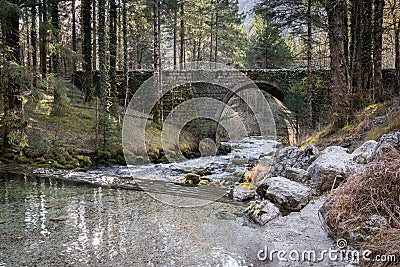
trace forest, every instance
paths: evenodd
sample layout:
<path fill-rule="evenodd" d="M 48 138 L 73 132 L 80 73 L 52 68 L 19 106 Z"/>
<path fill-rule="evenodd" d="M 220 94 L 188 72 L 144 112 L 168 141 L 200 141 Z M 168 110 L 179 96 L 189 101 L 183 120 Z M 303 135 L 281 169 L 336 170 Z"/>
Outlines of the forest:
<path fill-rule="evenodd" d="M 0 0 L 0 266 L 283 266 L 298 266 L 299 262 L 316 266 L 399 266 L 400 251 L 400 0 L 53 0 Z M 266 263 L 270 248 L 295 251 L 285 254 L 290 257 L 310 254 L 308 260 L 272 258 Z M 340 254 L 359 258 L 324 258 L 332 248 Z M 312 259 L 312 251 L 319 252 L 322 258 Z M 163 95 L 165 87 L 175 87 Z"/>
<path fill-rule="evenodd" d="M 353 1 L 283 1 L 277 0 L 239 3 L 231 0 L 189 1 L 168 0 L 146 1 L 103 0 L 97 1 L 83 0 L 3 1 L 1 3 L 1 79 L 3 115 L 1 120 L 3 150 L 12 147 L 16 153 L 29 144 L 25 131 L 30 117 L 24 106 L 29 102 L 40 101 L 33 96 L 44 90 L 52 98 L 54 113 L 68 108 L 69 103 L 67 83 L 73 81 L 76 70 L 83 70 L 85 77 L 82 104 L 94 107 L 96 111 L 96 147 L 99 147 L 99 133 L 105 131 L 107 121 L 117 118 L 129 101 L 128 79 L 130 70 L 152 69 L 156 72 L 164 67 L 195 61 L 219 62 L 241 69 L 262 69 L 307 68 L 308 78 L 293 93 L 301 103 L 295 103 L 297 116 L 307 126 L 305 132 L 310 133 L 321 120 L 321 115 L 330 114 L 340 129 L 351 121 L 355 112 L 372 104 L 381 102 L 397 94 L 400 81 L 399 4 L 397 0 Z M 329 85 L 322 89 L 329 93 L 329 104 L 324 104 L 324 112 L 314 111 L 319 81 L 313 75 L 313 70 L 330 69 L 331 75 Z M 382 68 L 395 70 L 396 81 L 385 89 L 382 81 Z M 94 87 L 92 71 L 98 71 L 98 85 Z M 239 4 L 251 6 L 246 13 L 239 11 Z"/>

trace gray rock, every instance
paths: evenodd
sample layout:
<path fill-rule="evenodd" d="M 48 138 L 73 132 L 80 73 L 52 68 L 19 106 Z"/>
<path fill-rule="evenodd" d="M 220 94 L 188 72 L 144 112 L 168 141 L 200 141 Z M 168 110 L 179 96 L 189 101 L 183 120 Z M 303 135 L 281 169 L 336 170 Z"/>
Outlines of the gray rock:
<path fill-rule="evenodd" d="M 231 161 L 232 164 L 239 166 L 241 166 L 245 165 L 249 163 L 249 159 L 245 158 L 233 158 Z"/>
<path fill-rule="evenodd" d="M 366 222 L 366 228 L 367 226 L 370 231 L 376 231 L 382 229 L 387 229 L 388 227 L 388 223 L 387 219 L 383 217 L 376 214 L 373 215 L 372 214 Z"/>
<path fill-rule="evenodd" d="M 286 170 L 286 178 L 298 182 L 304 182 L 308 180 L 309 179 L 308 172 L 305 170 L 297 168 L 288 167 Z"/>
<path fill-rule="evenodd" d="M 250 220 L 260 225 L 264 225 L 270 221 L 276 218 L 280 215 L 280 211 L 279 210 L 274 204 L 267 200 L 262 200 L 264 201 L 252 201 L 249 206 L 245 211 L 245 213 Z"/>
<path fill-rule="evenodd" d="M 357 163 L 361 164 L 365 164 L 372 161 L 375 156 L 378 147 L 378 143 L 374 140 L 369 140 L 371 141 L 368 141 L 358 148 L 352 153 L 353 157 L 353 160 Z"/>
<path fill-rule="evenodd" d="M 233 199 L 236 201 L 244 201 L 249 200 L 254 198 L 256 194 L 255 190 L 253 190 L 240 186 L 234 186 L 232 193 Z"/>
<path fill-rule="evenodd" d="M 397 132 L 389 134 L 386 134 L 381 137 L 379 142 L 378 147 L 380 147 L 384 145 L 390 145 L 398 149 L 400 149 L 400 131 Z"/>
<path fill-rule="evenodd" d="M 311 192 L 310 188 L 301 184 L 297 182 L 292 181 L 284 177 L 273 177 L 265 180 L 264 190 L 266 189 L 265 193 L 265 197 L 274 203 L 287 210 L 294 211 L 300 210 L 308 203 Z"/>
<path fill-rule="evenodd" d="M 358 164 L 353 161 L 353 155 L 348 153 L 346 148 L 336 146 L 325 148 L 325 150 L 321 153 L 323 154 L 315 160 L 308 169 L 308 173 L 311 180 L 311 184 L 315 186 L 316 190 L 320 192 L 324 192 L 336 187 L 351 173 L 357 170 Z"/>
<path fill-rule="evenodd" d="M 350 229 L 347 234 L 348 234 L 349 240 L 348 240 L 350 244 L 356 244 L 362 242 L 370 241 L 373 234 L 378 232 L 382 230 L 382 229 L 386 229 L 388 228 L 388 224 L 387 219 L 383 217 L 376 214 L 369 216 L 369 219 L 362 223 L 354 229 Z"/>
<path fill-rule="evenodd" d="M 307 170 L 311 163 L 317 158 L 319 151 L 315 146 L 309 145 L 303 151 L 297 147 L 286 147 L 280 150 L 277 154 L 275 159 L 275 163 L 272 171 L 271 176 L 282 176 L 287 177 L 287 173 L 286 173 L 289 168 L 293 168 Z"/>

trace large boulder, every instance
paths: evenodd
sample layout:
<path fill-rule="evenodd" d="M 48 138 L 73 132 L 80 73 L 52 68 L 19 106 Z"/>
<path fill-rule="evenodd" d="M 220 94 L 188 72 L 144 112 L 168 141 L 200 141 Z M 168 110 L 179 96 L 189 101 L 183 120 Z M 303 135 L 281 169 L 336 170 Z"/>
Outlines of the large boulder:
<path fill-rule="evenodd" d="M 252 201 L 248 207 L 245 211 L 246 216 L 252 221 L 260 225 L 264 225 L 270 221 L 276 218 L 280 215 L 280 211 L 279 210 L 274 204 L 267 200 L 260 201 L 258 200 L 256 201 Z"/>
<path fill-rule="evenodd" d="M 371 141 L 368 141 L 358 148 L 352 153 L 353 157 L 353 160 L 357 163 L 361 164 L 365 164 L 371 162 L 374 158 L 378 147 L 378 143 L 374 140 L 369 140 Z"/>
<path fill-rule="evenodd" d="M 242 186 L 239 185 L 234 187 L 232 191 L 232 196 L 235 201 L 246 201 L 254 198 L 256 194 L 255 190 Z"/>
<path fill-rule="evenodd" d="M 293 181 L 300 182 L 305 182 L 309 179 L 308 174 L 309 173 L 305 170 L 297 168 L 288 167 L 286 170 L 286 178 L 287 178 Z"/>
<path fill-rule="evenodd" d="M 310 166 L 308 169 L 308 173 L 311 180 L 311 184 L 315 186 L 316 190 L 319 192 L 324 192 L 336 187 L 351 173 L 356 171 L 358 167 L 357 163 L 353 161 L 353 155 L 348 153 L 347 149 L 337 146 L 327 148 L 323 151 L 321 156 L 316 159 Z"/>
<path fill-rule="evenodd" d="M 287 172 L 293 172 L 293 168 L 298 169 L 306 170 L 318 156 L 319 152 L 315 146 L 309 145 L 303 150 L 302 150 L 297 147 L 286 147 L 282 149 L 278 152 L 276 156 L 275 161 L 271 175 L 273 177 L 281 176 L 288 177 Z M 307 178 L 304 176 L 300 179 Z"/>
<path fill-rule="evenodd" d="M 287 210 L 292 211 L 297 211 L 304 207 L 308 203 L 311 193 L 311 189 L 304 185 L 294 181 L 292 181 L 284 177 L 273 177 L 264 180 L 263 184 L 260 185 L 257 191 L 261 196 L 269 200 L 279 206 Z"/>
<path fill-rule="evenodd" d="M 397 132 L 389 134 L 386 134 L 381 137 L 379 143 L 378 142 L 378 147 L 380 147 L 384 145 L 390 145 L 395 148 L 400 149 L 400 131 Z"/>

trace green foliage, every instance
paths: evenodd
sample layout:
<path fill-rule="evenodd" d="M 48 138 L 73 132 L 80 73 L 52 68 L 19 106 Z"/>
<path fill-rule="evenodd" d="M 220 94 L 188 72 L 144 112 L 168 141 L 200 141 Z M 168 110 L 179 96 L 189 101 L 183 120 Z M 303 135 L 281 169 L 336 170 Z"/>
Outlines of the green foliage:
<path fill-rule="evenodd" d="M 29 144 L 31 148 L 29 151 L 24 153 L 29 157 L 36 157 L 36 156 L 45 154 L 48 150 L 50 148 L 54 145 L 55 140 L 54 136 L 42 133 L 38 131 L 33 131 L 29 136 Z"/>
<path fill-rule="evenodd" d="M 271 13 L 267 8 L 257 7 L 249 35 L 250 43 L 250 48 L 247 55 L 247 63 L 249 68 L 282 68 L 287 67 L 290 65 L 292 57 L 290 49 L 281 34 L 281 30 L 277 23 L 274 20 Z"/>
<path fill-rule="evenodd" d="M 52 88 L 54 91 L 54 99 L 55 97 L 53 104 L 52 114 L 56 115 L 60 115 L 64 113 L 64 109 L 68 107 L 69 101 L 67 94 L 68 91 L 66 81 L 58 77 L 54 74 L 51 74 L 47 80 L 48 84 L 47 83 L 48 88 Z"/>
<path fill-rule="evenodd" d="M 122 127 L 120 123 L 111 115 L 107 112 L 101 112 L 99 118 L 99 132 L 102 137 L 102 139 L 100 143 L 102 143 L 102 150 L 107 150 L 107 148 L 117 142 L 120 142 L 120 136 L 122 131 Z"/>

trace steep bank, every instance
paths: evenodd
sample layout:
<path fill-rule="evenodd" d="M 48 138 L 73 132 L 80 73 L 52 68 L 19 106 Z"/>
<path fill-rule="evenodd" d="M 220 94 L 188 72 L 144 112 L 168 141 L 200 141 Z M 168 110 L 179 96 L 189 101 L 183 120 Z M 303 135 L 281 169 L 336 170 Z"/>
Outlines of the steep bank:
<path fill-rule="evenodd" d="M 119 111 L 119 115 L 108 118 L 106 134 L 99 133 L 99 148 L 96 152 L 96 114 L 95 103 L 83 105 L 81 92 L 71 90 L 66 106 L 54 108 L 53 103 L 52 91 L 38 90 L 34 96 L 28 96 L 25 106 L 25 114 L 27 122 L 26 133 L 28 137 L 28 146 L 21 151 L 8 150 L 3 152 L 0 157 L 1 162 L 33 165 L 39 167 L 69 169 L 86 169 L 94 165 L 125 164 L 121 141 L 122 119 L 123 113 Z M 161 128 L 149 121 L 146 132 L 146 138 L 149 158 L 153 162 L 161 162 L 165 160 L 162 149 L 161 140 Z M 181 140 L 183 153 L 189 157 L 194 157 L 199 155 L 197 139 L 195 135 L 187 131 L 182 134 Z"/>
<path fill-rule="evenodd" d="M 336 145 L 348 148 L 351 151 L 358 147 L 369 140 L 378 140 L 384 134 L 394 132 L 400 130 L 400 98 L 397 97 L 383 103 L 375 104 L 371 105 L 356 113 L 351 123 L 340 129 L 333 127 L 333 124 L 329 124 L 321 128 L 305 139 L 301 144 L 303 148 L 308 144 L 314 145 L 320 148 Z"/>

